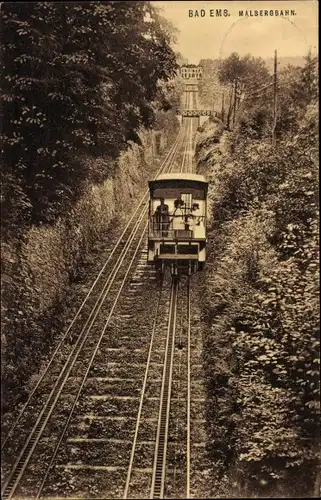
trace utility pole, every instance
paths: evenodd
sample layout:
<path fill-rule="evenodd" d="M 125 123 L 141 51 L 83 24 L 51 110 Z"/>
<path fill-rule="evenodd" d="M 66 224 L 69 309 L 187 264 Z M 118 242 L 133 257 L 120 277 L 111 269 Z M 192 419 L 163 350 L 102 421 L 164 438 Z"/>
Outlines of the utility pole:
<path fill-rule="evenodd" d="M 237 79 L 235 79 L 234 82 L 234 98 L 233 115 L 233 130 L 234 128 L 235 123 L 236 109 L 237 92 Z"/>
<path fill-rule="evenodd" d="M 276 144 L 276 139 L 275 135 L 277 120 L 277 50 L 275 50 L 274 55 L 274 72 L 273 93 L 273 115 L 272 136 L 272 145 L 275 146 Z"/>
<path fill-rule="evenodd" d="M 224 117 L 225 119 L 224 112 L 225 114 L 224 103 L 224 89 L 222 92 L 222 105 L 221 114 L 223 124 L 224 122 Z"/>
<path fill-rule="evenodd" d="M 230 129 L 230 123 L 233 110 L 233 90 L 234 89 L 230 88 L 229 97 L 229 102 L 227 114 L 227 128 Z"/>

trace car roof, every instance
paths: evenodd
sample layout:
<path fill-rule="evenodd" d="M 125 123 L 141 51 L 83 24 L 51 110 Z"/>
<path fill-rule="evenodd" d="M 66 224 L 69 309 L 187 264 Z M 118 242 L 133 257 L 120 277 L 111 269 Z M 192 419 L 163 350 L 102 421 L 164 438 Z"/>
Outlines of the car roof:
<path fill-rule="evenodd" d="M 190 173 L 174 172 L 175 173 L 161 174 L 155 179 L 149 182 L 149 187 L 150 195 L 153 196 L 153 192 L 157 189 L 168 189 L 169 187 L 173 188 L 176 183 L 178 188 L 184 184 L 186 188 L 190 182 L 191 186 L 197 187 L 197 185 L 207 193 L 208 187 L 208 182 L 203 175 L 194 174 Z"/>
<path fill-rule="evenodd" d="M 208 182 L 204 176 L 202 175 L 189 173 L 179 172 L 172 172 L 174 173 L 162 174 L 158 175 L 157 178 L 149 182 L 149 184 L 160 181 L 165 180 L 175 180 L 194 181 L 208 184 Z"/>

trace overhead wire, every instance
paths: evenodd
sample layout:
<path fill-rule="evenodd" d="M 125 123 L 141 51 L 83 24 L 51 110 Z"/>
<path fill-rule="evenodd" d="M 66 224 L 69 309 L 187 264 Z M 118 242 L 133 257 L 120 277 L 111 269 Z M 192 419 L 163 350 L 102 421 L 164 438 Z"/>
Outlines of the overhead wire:
<path fill-rule="evenodd" d="M 271 82 L 271 83 L 261 88 L 259 88 L 255 91 L 248 95 L 246 94 L 243 99 L 244 100 L 246 100 L 252 97 L 259 97 L 264 94 L 261 92 L 273 86 L 274 84 L 274 82 Z"/>
<path fill-rule="evenodd" d="M 256 88 L 252 86 L 252 93 L 248 94 L 246 94 L 242 100 L 246 100 L 252 97 L 259 97 L 264 94 L 261 93 L 261 92 L 273 86 L 274 82 L 269 83 L 271 84 L 266 85 L 263 87 L 259 87 L 260 83 Z M 304 70 L 309 67 L 318 63 L 317 57 L 316 59 L 312 61 L 305 66 L 299 69 Z M 290 78 L 292 79 L 288 82 L 284 81 L 283 83 L 291 83 L 300 80 L 297 78 Z M 271 74 L 270 77 L 264 80 L 267 81 L 274 77 Z"/>
<path fill-rule="evenodd" d="M 253 85 L 250 87 L 246 87 L 246 92 L 250 93 L 253 92 L 257 91 L 262 85 L 265 86 L 265 84 L 269 82 L 273 77 L 273 75 L 270 75 L 269 77 L 262 80 L 254 85 Z"/>
<path fill-rule="evenodd" d="M 263 84 L 264 84 L 273 78 L 273 75 L 269 75 L 268 77 L 262 79 L 258 82 L 257 82 L 253 85 L 249 87 L 246 87 L 247 92 L 251 92 L 258 88 L 259 87 Z"/>
<path fill-rule="evenodd" d="M 267 77 L 266 79 L 261 81 L 256 88 L 256 90 L 255 91 L 255 87 L 253 87 L 247 90 L 249 91 L 253 91 L 253 94 L 257 92 L 266 88 L 270 87 L 272 84 L 266 86 L 261 88 L 257 88 L 265 81 L 267 81 L 274 77 L 271 74 L 268 79 Z M 311 61 L 306 65 L 298 69 L 302 70 L 301 71 L 313 65 L 318 63 L 318 59 L 316 58 L 312 61 Z M 292 78 L 291 81 L 292 82 L 299 79 L 295 78 Z M 285 81 L 284 83 L 286 83 Z"/>

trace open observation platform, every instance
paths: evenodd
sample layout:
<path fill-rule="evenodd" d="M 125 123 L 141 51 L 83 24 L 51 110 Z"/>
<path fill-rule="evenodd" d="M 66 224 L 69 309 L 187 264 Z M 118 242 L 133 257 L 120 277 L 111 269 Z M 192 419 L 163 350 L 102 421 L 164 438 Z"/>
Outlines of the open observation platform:
<path fill-rule="evenodd" d="M 150 208 L 150 237 L 154 239 L 169 240 L 183 240 L 188 241 L 196 239 L 201 240 L 205 240 L 206 197 L 208 186 L 208 182 L 203 175 L 188 173 L 181 173 L 161 174 L 154 180 L 149 182 L 150 195 L 151 199 Z M 160 198 L 164 198 L 169 207 L 169 217 L 163 222 L 158 220 L 155 213 Z M 178 199 L 182 201 L 182 206 L 175 210 L 174 203 Z M 196 202 L 198 210 L 193 212 L 192 207 Z"/>

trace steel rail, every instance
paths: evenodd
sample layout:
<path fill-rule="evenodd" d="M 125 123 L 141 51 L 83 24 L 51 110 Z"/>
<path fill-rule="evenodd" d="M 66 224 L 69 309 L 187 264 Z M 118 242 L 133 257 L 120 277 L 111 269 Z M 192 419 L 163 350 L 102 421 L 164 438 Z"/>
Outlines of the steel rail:
<path fill-rule="evenodd" d="M 186 498 L 189 499 L 190 497 L 190 434 L 191 429 L 190 424 L 191 402 L 191 311 L 190 288 L 190 277 L 188 277 L 187 290 L 187 320 L 188 324 L 187 333 L 187 433 L 186 440 L 187 438 L 186 449 Z"/>
<path fill-rule="evenodd" d="M 195 119 L 191 117 L 190 139 L 189 160 L 189 170 L 192 174 L 193 170 L 193 162 L 194 144 L 193 140 L 194 134 L 194 127 Z"/>
<path fill-rule="evenodd" d="M 123 497 L 123 499 L 127 499 L 130 483 L 136 448 L 136 446 L 141 418 L 143 404 L 148 378 L 148 374 L 152 352 L 156 329 L 157 323 L 158 318 L 159 320 L 159 311 L 161 302 L 163 287 L 163 278 L 160 285 L 160 291 L 157 304 L 153 322 L 152 331 L 147 359 L 146 366 L 141 394 L 138 412 L 137 417 L 135 430 L 128 469 L 127 474 L 125 487 Z"/>
<path fill-rule="evenodd" d="M 180 172 L 183 172 L 183 167 L 185 158 L 186 150 L 186 138 L 184 138 L 183 146 L 182 159 L 180 168 Z M 184 129 L 184 133 L 185 135 L 187 125 L 188 124 L 184 123 L 183 122 L 182 127 Z"/>
<path fill-rule="evenodd" d="M 185 142 L 185 146 L 183 154 L 183 159 L 181 167 L 181 172 L 188 172 L 189 170 L 189 162 L 190 164 L 189 157 L 190 153 L 189 152 L 191 144 L 191 135 L 192 119 L 190 118 L 191 119 L 186 119 L 188 120 L 185 125 L 186 135 Z"/>
<path fill-rule="evenodd" d="M 152 482 L 150 494 L 150 498 L 163 498 L 164 492 L 166 469 L 166 463 L 167 443 L 169 422 L 171 391 L 175 338 L 177 306 L 178 282 L 174 277 L 172 287 L 177 285 L 177 291 L 175 297 L 175 308 L 171 299 L 171 309 L 169 315 L 169 323 L 164 365 L 163 380 L 161 392 L 160 403 L 159 418 L 156 439 Z M 188 337 L 188 372 L 187 376 L 188 380 L 187 407 L 187 443 L 186 488 L 187 498 L 190 498 L 190 282 L 188 277 L 187 301 Z M 186 134 L 185 145 L 181 170 L 183 173 L 187 161 L 187 171 L 192 171 L 192 160 L 190 151 L 192 147 L 192 134 L 193 128 L 192 119 L 189 119 L 185 126 Z M 170 332 L 172 335 L 172 344 L 170 344 Z M 173 318 L 173 309 L 175 313 Z"/>
<path fill-rule="evenodd" d="M 177 403 L 177 407 L 180 408 L 181 397 L 180 396 L 180 390 L 181 372 L 183 371 L 182 366 L 182 352 L 180 348 L 177 354 L 178 358 L 176 362 L 177 370 L 177 382 L 178 380 L 177 389 L 177 394 L 176 399 Z M 176 334 L 177 341 L 177 345 L 180 346 L 182 345 L 184 330 L 184 318 L 181 310 L 178 307 L 178 316 L 179 322 L 178 335 Z M 176 468 L 177 470 L 176 461 L 176 446 L 174 446 L 173 451 L 174 456 L 173 459 L 174 466 L 173 469 L 173 486 L 175 492 L 176 484 Z M 179 427 L 180 415 L 179 412 L 176 416 L 176 421 L 172 420 L 175 422 L 175 427 L 173 424 L 174 432 L 176 432 L 176 439 L 178 442 L 179 434 Z"/>
<path fill-rule="evenodd" d="M 50 470 L 53 464 L 63 438 L 68 428 L 73 413 L 82 391 L 87 379 L 90 370 L 98 350 L 107 328 L 124 286 L 132 266 L 139 250 L 142 242 L 145 235 L 146 230 L 148 226 L 148 222 L 147 222 L 141 235 L 131 260 L 121 284 L 114 302 L 104 326 L 100 334 L 99 339 L 93 352 L 88 365 L 80 386 L 73 403 L 72 407 L 65 425 L 58 442 L 56 446 L 49 465 L 47 468 L 46 472 L 36 496 L 36 499 L 38 499 L 41 493 L 44 486 Z"/>
<path fill-rule="evenodd" d="M 104 295 L 96 311 L 96 313 L 90 325 L 89 330 L 85 333 L 85 337 L 81 339 L 81 335 L 83 334 L 88 323 L 88 320 L 70 354 L 50 394 L 41 411 L 33 428 L 29 434 L 25 444 L 15 463 L 3 488 L 2 494 L 3 498 L 10 498 L 17 486 L 28 463 L 46 425 L 57 402 L 64 386 L 69 376 L 71 370 L 75 363 L 93 324 L 100 310 L 102 304 L 115 279 L 117 273 L 122 263 L 133 240 L 135 232 L 132 231 L 130 239 L 127 242 L 126 250 L 123 254 L 123 258 L 119 260 L 114 272 L 113 279 L 109 280 L 109 285 L 105 291 L 105 287 L 94 307 L 96 307 L 103 294 Z M 171 162 L 177 151 L 179 141 L 175 141 L 175 147 L 171 148 L 170 160 L 168 154 L 167 159 Z M 147 211 L 147 207 L 144 208 L 135 227 L 136 227 L 136 232 Z M 56 392 L 56 388 L 67 368 L 67 373 L 60 387 Z M 68 364 L 79 343 L 80 347 L 77 352 L 68 369 Z M 55 393 L 56 393 L 53 403 L 46 415 L 46 411 Z M 11 488 L 11 484 L 14 490 L 11 489 L 10 497 L 7 494 L 7 490 Z M 39 431 L 37 437 L 33 437 L 38 428 Z M 20 463 L 24 460 L 23 464 Z M 163 168 L 165 163 L 164 161 Z"/>
<path fill-rule="evenodd" d="M 188 172 L 189 170 L 189 158 L 190 140 L 191 121 L 191 119 L 188 119 L 187 134 L 187 138 L 186 142 L 187 146 L 186 147 L 186 154 L 185 158 L 184 171 Z"/>
<path fill-rule="evenodd" d="M 26 402 L 20 412 L 15 422 L 8 432 L 1 445 L 1 451 L 3 451 L 8 440 L 12 435 L 41 383 L 48 372 L 51 365 L 61 348 L 69 333 L 79 316 L 90 295 L 95 287 L 101 276 L 120 244 L 128 228 L 136 215 L 138 211 L 145 202 L 148 193 L 147 189 L 144 194 L 125 227 L 108 258 L 101 269 L 91 287 L 82 303 L 55 350 L 48 363 L 44 371 L 38 380 L 35 386 L 32 390 Z M 156 177 L 161 173 L 168 161 L 172 161 L 173 151 L 176 152 L 182 133 L 181 129 L 176 138 L 174 143 L 167 154 L 160 167 L 156 175 Z"/>
<path fill-rule="evenodd" d="M 147 360 L 145 372 L 141 394 L 140 401 L 137 418 L 130 459 L 127 474 L 126 481 L 123 498 L 126 499 L 128 498 L 128 494 L 135 454 L 137 440 L 141 418 L 143 403 L 148 377 L 148 373 L 152 351 L 158 315 L 158 311 L 160 303 L 161 295 L 161 291 L 158 302 L 156 316 L 155 314 L 153 325 L 152 332 Z M 189 130 L 191 127 L 191 120 L 188 120 L 184 128 L 184 132 L 186 132 L 182 164 L 181 167 L 181 171 L 183 171 L 186 155 L 190 140 L 189 134 Z"/>
<path fill-rule="evenodd" d="M 111 281 L 108 286 L 92 320 L 88 330 L 83 329 L 84 337 L 79 337 L 69 356 L 67 361 L 59 375 L 31 431 L 28 436 L 26 441 L 13 467 L 6 483 L 3 488 L 2 495 L 2 499 L 11 498 L 27 466 L 35 448 L 40 439 L 41 435 L 51 416 L 72 369 L 75 364 L 89 334 L 92 326 L 109 291 L 115 281 Z M 143 211 L 136 227 L 136 233 L 140 223 L 144 220 L 145 216 Z M 114 280 L 118 270 L 121 266 L 126 254 L 124 254 L 123 259 L 119 262 L 117 270 L 114 275 Z M 129 246 L 134 239 L 135 233 L 133 233 Z M 74 357 L 71 356 L 77 351 Z"/>
<path fill-rule="evenodd" d="M 188 163 L 189 161 L 188 171 L 192 173 L 193 169 L 192 167 L 193 165 L 193 125 L 193 118 L 191 118 L 190 121 L 190 137 L 189 146 Z"/>
<path fill-rule="evenodd" d="M 100 337 L 85 374 L 81 385 L 78 391 L 71 410 L 68 418 L 61 435 L 59 440 L 56 446 L 49 465 L 46 472 L 36 496 L 37 500 L 40 496 L 42 491 L 49 473 L 50 469 L 51 469 L 59 449 L 60 445 L 65 434 L 67 430 L 73 413 L 83 388 L 85 383 L 91 366 L 102 339 L 104 333 L 107 327 L 111 317 L 118 298 L 123 287 L 130 268 L 138 251 L 140 245 L 143 237 L 149 223 L 147 223 L 141 236 L 138 246 L 137 246 L 132 260 L 126 273 L 124 280 L 121 285 L 120 290 L 117 296 L 112 309 L 110 313 L 107 321 Z M 147 382 L 147 374 L 150 361 L 151 351 L 152 347 L 152 339 L 149 352 L 143 387 L 141 400 L 140 405 L 140 411 L 141 413 L 142 402 L 146 384 Z M 138 434 L 139 420 L 140 417 L 138 417 L 136 429 Z M 157 315 L 154 322 L 156 328 Z M 178 146 L 174 152 L 173 156 L 175 156 Z M 145 211 L 144 209 L 143 212 L 147 212 L 147 206 Z M 135 450 L 135 443 L 132 450 Z M 154 328 L 152 338 L 154 334 Z M 161 298 L 161 292 L 160 295 Z M 137 434 L 136 437 L 137 440 Z"/>
<path fill-rule="evenodd" d="M 172 283 L 170 307 L 165 356 L 160 403 L 158 424 L 153 469 L 152 483 L 150 493 L 150 498 L 163 498 L 164 492 L 166 465 L 167 444 L 168 438 L 169 420 L 171 396 L 172 378 L 174 351 L 177 306 L 178 288 L 178 280 L 173 278 Z"/>
<path fill-rule="evenodd" d="M 46 415 L 45 411 L 49 405 L 51 400 L 54 395 L 57 388 L 57 382 L 50 394 L 37 420 L 36 424 L 30 434 L 25 445 L 22 450 L 14 466 L 3 490 L 3 496 L 10 498 L 18 485 L 23 473 L 27 466 L 37 444 L 59 398 L 63 388 L 69 376 L 71 370 L 75 363 L 93 324 L 100 310 L 102 304 L 113 283 L 112 279 L 103 297 L 89 328 L 86 333 L 74 358 L 66 374 L 60 387 L 56 393 L 53 403 Z M 135 234 L 139 227 L 140 223 L 146 215 L 147 207 L 144 208 L 136 225 L 136 229 L 128 243 L 126 250 L 129 248 L 133 240 Z M 171 150 L 171 154 L 167 156 L 170 168 L 170 163 L 175 155 L 178 148 L 179 140 L 177 140 L 174 147 Z M 124 256 L 116 268 L 114 274 L 114 279 L 124 259 L 127 252 L 124 252 Z M 34 438 L 34 435 L 37 429 L 39 429 L 38 435 Z M 46 473 L 45 480 L 51 467 L 51 464 Z M 59 380 L 64 372 L 64 370 L 57 379 Z M 59 446 L 59 444 L 55 452 L 55 457 Z M 11 488 L 9 496 L 7 490 Z M 141 236 L 143 237 L 145 230 L 145 228 Z M 70 359 L 71 355 L 67 358 Z M 24 460 L 23 464 L 20 463 Z M 42 487 L 44 483 L 40 486 Z"/>
<path fill-rule="evenodd" d="M 188 136 L 188 129 L 190 125 L 190 120 L 188 120 L 184 125 L 184 133 L 185 137 L 184 144 L 184 148 L 182 157 L 182 161 L 180 169 L 181 174 L 184 171 L 186 161 L 188 146 L 189 137 Z"/>

